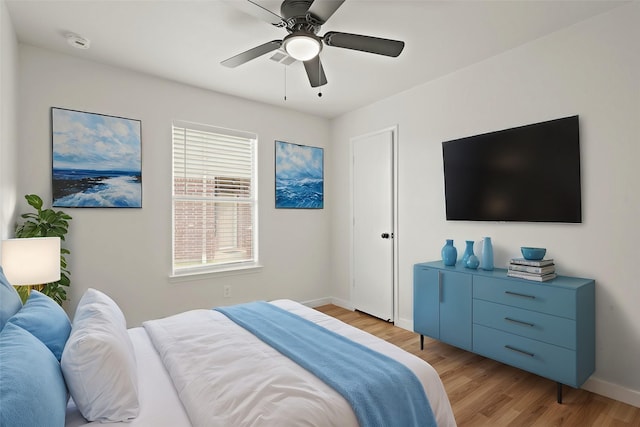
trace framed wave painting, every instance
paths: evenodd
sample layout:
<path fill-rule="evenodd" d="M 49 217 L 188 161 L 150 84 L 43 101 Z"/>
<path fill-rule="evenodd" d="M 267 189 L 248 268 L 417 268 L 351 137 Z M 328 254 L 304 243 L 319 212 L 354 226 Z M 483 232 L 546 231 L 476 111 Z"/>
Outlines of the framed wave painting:
<path fill-rule="evenodd" d="M 322 209 L 324 200 L 323 157 L 323 148 L 306 146 L 279 141 L 275 141 L 275 204 L 277 208 Z"/>
<path fill-rule="evenodd" d="M 52 190 L 54 207 L 142 208 L 141 155 L 141 121 L 113 116 L 52 107 L 51 111 L 52 135 Z"/>

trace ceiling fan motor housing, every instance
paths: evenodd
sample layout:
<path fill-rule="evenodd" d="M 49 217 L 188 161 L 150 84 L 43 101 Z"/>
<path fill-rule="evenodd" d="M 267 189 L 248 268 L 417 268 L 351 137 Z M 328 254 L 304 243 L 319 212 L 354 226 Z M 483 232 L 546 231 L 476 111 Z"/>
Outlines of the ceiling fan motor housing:
<path fill-rule="evenodd" d="M 312 0 L 285 0 L 281 5 L 281 16 L 285 19 L 298 16 L 305 16 L 310 7 L 313 2 Z"/>
<path fill-rule="evenodd" d="M 319 32 L 321 25 L 325 23 L 308 12 L 313 0 L 285 0 L 281 5 L 281 14 L 286 24 L 286 28 L 290 33 L 297 32 L 305 32 L 315 34 Z"/>

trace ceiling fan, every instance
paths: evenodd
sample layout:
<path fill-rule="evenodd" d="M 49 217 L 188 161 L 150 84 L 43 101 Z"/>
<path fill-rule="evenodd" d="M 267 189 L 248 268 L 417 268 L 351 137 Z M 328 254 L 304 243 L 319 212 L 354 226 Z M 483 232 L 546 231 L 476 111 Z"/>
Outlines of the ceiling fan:
<path fill-rule="evenodd" d="M 273 40 L 255 47 L 225 60 L 220 63 L 227 67 L 233 68 L 278 49 L 283 48 L 290 57 L 303 62 L 311 87 L 326 85 L 327 81 L 319 55 L 324 45 L 355 50 L 393 57 L 397 57 L 402 51 L 405 43 L 401 41 L 348 33 L 330 31 L 319 37 L 319 30 L 342 4 L 345 0 L 286 0 L 282 2 L 279 15 L 250 0 L 240 2 L 236 0 L 229 3 L 258 18 L 280 28 L 284 28 L 289 33 L 281 40 Z"/>

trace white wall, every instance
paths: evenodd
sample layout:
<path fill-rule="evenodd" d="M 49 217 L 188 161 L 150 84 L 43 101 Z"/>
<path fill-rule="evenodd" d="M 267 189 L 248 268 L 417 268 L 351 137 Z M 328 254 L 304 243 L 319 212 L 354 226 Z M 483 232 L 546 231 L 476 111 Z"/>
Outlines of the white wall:
<path fill-rule="evenodd" d="M 274 139 L 326 148 L 328 144 L 330 128 L 327 120 L 207 91 L 21 44 L 19 48 L 20 66 L 20 106 L 18 118 L 20 170 L 18 212 L 30 209 L 22 197 L 28 193 L 37 193 L 51 206 L 51 148 L 50 107 L 60 107 L 142 120 L 142 159 L 143 209 L 63 209 L 73 217 L 68 238 L 69 258 L 72 282 L 68 310 L 72 314 L 82 293 L 91 286 L 110 294 L 122 308 L 131 327 L 145 320 L 197 307 L 206 308 L 257 299 L 289 298 L 304 301 L 326 297 L 326 284 L 329 278 L 329 210 L 275 210 L 274 205 Z M 252 132 L 258 134 L 260 262 L 264 267 L 260 272 L 203 278 L 191 281 L 173 281 L 169 279 L 171 264 L 171 123 L 174 118 Z M 223 284 L 232 284 L 232 298 L 223 298 Z"/>
<path fill-rule="evenodd" d="M 18 47 L 12 23 L 4 0 L 0 0 L 0 240 L 13 236 L 13 226 L 15 222 L 15 208 L 17 177 L 17 120 Z"/>
<path fill-rule="evenodd" d="M 464 250 L 464 240 L 479 240 L 485 235 L 493 238 L 496 265 L 506 265 L 508 258 L 518 254 L 520 246 L 540 246 L 548 248 L 548 255 L 556 259 L 560 274 L 594 278 L 596 282 L 596 372 L 584 387 L 640 406 L 640 312 L 637 307 L 640 296 L 636 268 L 637 243 L 640 236 L 640 167 L 640 74 L 640 2 L 634 2 L 611 12 L 351 113 L 334 120 L 331 157 L 334 186 L 329 188 L 333 206 L 332 243 L 333 297 L 348 301 L 350 296 L 350 193 L 338 183 L 349 182 L 349 138 L 395 124 L 399 125 L 399 324 L 412 328 L 412 264 L 440 258 L 440 250 L 446 238 L 454 238 L 460 255 Z M 522 223 L 446 222 L 445 217 L 441 141 L 576 114 L 580 115 L 583 199 L 583 223 L 576 225 Z"/>

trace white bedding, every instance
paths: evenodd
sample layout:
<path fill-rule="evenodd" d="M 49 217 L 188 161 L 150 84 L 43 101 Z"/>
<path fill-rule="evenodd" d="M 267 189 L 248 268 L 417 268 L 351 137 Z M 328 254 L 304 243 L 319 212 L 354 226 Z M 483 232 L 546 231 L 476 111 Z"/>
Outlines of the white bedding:
<path fill-rule="evenodd" d="M 158 348 L 156 352 L 148 334 L 141 327 L 129 330 L 135 348 L 138 367 L 141 411 L 139 417 L 126 425 L 133 427 L 232 426 L 358 426 L 355 416 L 344 398 L 310 373 L 276 351 L 220 313 L 212 310 L 195 310 L 144 324 L 151 331 Z M 423 384 L 439 427 L 456 426 L 448 399 L 441 381 L 435 370 L 424 361 L 387 342 L 324 314 L 289 300 L 279 300 L 271 303 L 297 314 L 393 358 L 408 366 Z M 67 416 L 67 427 L 76 427 L 87 425 L 79 414 Z M 166 369 L 161 360 L 164 355 Z M 179 394 L 185 399 L 181 404 Z M 173 384 L 168 372 L 173 376 Z"/>

